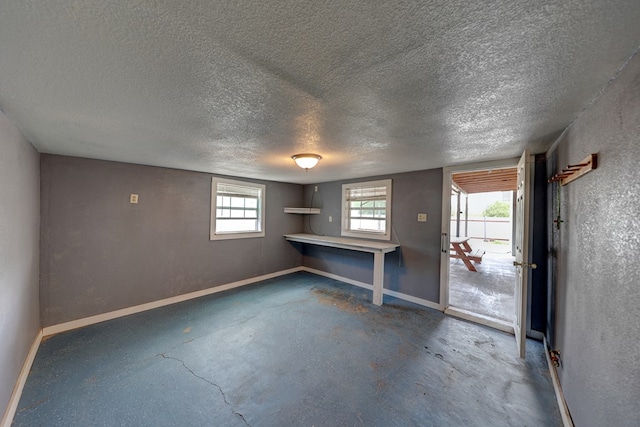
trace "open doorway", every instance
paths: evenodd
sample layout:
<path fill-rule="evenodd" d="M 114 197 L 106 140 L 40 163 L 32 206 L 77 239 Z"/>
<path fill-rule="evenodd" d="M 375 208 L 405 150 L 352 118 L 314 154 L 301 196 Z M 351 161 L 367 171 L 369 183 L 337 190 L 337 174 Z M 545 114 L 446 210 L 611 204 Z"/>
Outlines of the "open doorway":
<path fill-rule="evenodd" d="M 515 192 L 517 188 L 517 171 L 516 164 L 508 166 L 500 166 L 483 169 L 457 170 L 451 173 L 449 229 L 448 285 L 446 287 L 446 311 L 485 324 L 512 332 L 515 312 L 515 290 L 514 247 L 515 227 L 514 220 Z"/>
<path fill-rule="evenodd" d="M 513 191 L 493 191 L 470 193 L 455 185 L 457 174 L 453 174 L 454 186 L 452 190 L 452 209 L 456 208 L 452 215 L 450 233 L 452 245 L 450 256 L 449 297 L 449 306 L 465 310 L 512 324 L 515 311 L 514 298 L 515 272 L 513 265 L 515 258 L 512 251 L 513 237 Z M 464 203 L 458 205 L 458 199 Z"/>
<path fill-rule="evenodd" d="M 504 160 L 465 165 L 445 167 L 443 171 L 441 254 L 441 274 L 440 303 L 445 313 L 490 326 L 515 335 L 519 357 L 525 357 L 528 308 L 528 286 L 531 276 L 531 271 L 537 267 L 530 259 L 529 219 L 532 206 L 530 199 L 531 166 L 532 158 L 526 149 L 519 159 Z M 512 192 L 511 220 L 512 232 L 510 241 L 511 251 L 516 260 L 507 258 L 508 249 L 501 254 L 512 263 L 500 262 L 492 268 L 488 267 L 491 256 L 487 256 L 487 248 L 483 248 L 483 244 L 491 244 L 492 236 L 487 224 L 487 234 L 484 234 L 484 217 L 482 236 L 472 236 L 472 230 L 469 215 L 468 196 L 475 193 L 486 193 L 496 191 Z M 501 282 L 508 289 L 507 281 L 511 282 L 514 297 L 512 322 L 482 313 L 482 308 L 487 312 L 488 305 L 481 305 L 485 298 L 477 298 L 477 303 L 473 304 L 473 298 L 466 296 L 459 299 L 471 309 L 454 306 L 450 300 L 456 300 L 456 295 L 450 291 L 450 279 L 454 276 L 453 267 L 459 260 L 469 273 L 459 270 L 472 279 L 468 284 L 475 286 L 476 296 L 488 286 L 496 286 Z M 470 246 L 474 243 L 478 244 L 476 248 Z M 472 237 L 482 237 L 472 241 Z M 452 193 L 456 199 L 453 204 Z M 487 279 L 483 285 L 482 279 Z"/>

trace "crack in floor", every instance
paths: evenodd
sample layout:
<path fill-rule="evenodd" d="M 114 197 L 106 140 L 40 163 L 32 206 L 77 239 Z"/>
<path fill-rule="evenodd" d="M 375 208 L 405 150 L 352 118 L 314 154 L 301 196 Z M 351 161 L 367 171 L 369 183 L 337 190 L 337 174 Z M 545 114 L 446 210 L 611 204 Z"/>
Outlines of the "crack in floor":
<path fill-rule="evenodd" d="M 217 388 L 222 396 L 225 403 L 229 408 L 233 414 L 239 417 L 247 426 L 251 427 L 243 415 L 235 410 L 231 404 L 227 399 L 226 395 L 221 387 L 217 384 L 197 374 L 191 369 L 180 359 L 170 356 L 165 355 L 164 353 L 158 354 L 165 359 L 169 359 L 174 360 L 182 364 L 183 367 L 195 377 Z"/>
<path fill-rule="evenodd" d="M 46 398 L 34 403 L 31 405 L 18 410 L 17 413 L 18 413 L 32 409 L 48 401 L 49 399 L 49 397 Z"/>

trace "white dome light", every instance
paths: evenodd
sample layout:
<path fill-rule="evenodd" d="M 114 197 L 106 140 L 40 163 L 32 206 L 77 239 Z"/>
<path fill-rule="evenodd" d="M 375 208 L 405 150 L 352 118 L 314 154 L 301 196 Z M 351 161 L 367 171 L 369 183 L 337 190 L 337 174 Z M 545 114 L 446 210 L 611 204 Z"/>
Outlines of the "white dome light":
<path fill-rule="evenodd" d="M 292 155 L 292 159 L 296 162 L 296 164 L 307 171 L 315 166 L 319 161 L 322 157 L 320 155 L 308 153 L 301 154 Z"/>

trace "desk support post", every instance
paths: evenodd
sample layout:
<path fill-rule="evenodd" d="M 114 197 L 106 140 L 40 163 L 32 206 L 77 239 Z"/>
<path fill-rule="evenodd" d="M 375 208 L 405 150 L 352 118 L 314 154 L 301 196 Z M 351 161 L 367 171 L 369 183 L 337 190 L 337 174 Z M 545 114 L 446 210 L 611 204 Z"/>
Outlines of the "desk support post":
<path fill-rule="evenodd" d="M 375 252 L 374 255 L 373 282 L 373 296 L 372 301 L 374 305 L 381 306 L 383 301 L 383 291 L 384 269 L 384 252 Z"/>

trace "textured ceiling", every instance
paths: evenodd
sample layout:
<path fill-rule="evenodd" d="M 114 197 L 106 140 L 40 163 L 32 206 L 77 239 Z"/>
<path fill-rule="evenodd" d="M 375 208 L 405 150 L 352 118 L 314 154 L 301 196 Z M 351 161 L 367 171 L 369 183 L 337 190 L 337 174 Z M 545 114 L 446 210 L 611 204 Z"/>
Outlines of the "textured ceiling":
<path fill-rule="evenodd" d="M 544 151 L 603 88 L 640 44 L 640 2 L 595 0 L 435 1 L 203 1 L 4 0 L 0 2 L 0 106 L 39 151 L 45 152 L 300 183 L 308 183 L 425 169 L 474 161 L 517 157 L 526 146 L 534 152 Z M 317 168 L 305 173 L 289 157 L 300 152 L 314 152 L 324 156 Z"/>

